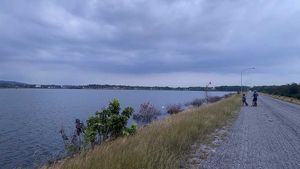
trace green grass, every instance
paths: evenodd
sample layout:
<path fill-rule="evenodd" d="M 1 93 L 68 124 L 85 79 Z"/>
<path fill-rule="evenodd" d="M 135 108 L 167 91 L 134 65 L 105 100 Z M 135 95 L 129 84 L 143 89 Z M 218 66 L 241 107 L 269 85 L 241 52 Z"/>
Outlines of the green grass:
<path fill-rule="evenodd" d="M 208 135 L 215 131 L 215 129 L 222 127 L 230 119 L 237 113 L 240 108 L 240 96 L 234 96 L 207 106 L 203 106 L 199 108 L 190 109 L 185 112 L 170 116 L 164 120 L 153 123 L 139 130 L 135 135 L 118 139 L 95 147 L 95 149 L 80 154 L 74 157 L 60 161 L 50 167 L 50 168 L 83 169 L 87 168 L 92 169 L 170 169 L 179 168 L 180 161 L 183 157 L 184 153 L 187 153 L 190 149 L 191 145 L 197 141 L 204 141 Z M 43 168 L 47 168 L 45 165 Z"/>
<path fill-rule="evenodd" d="M 289 97 L 283 96 L 275 95 L 265 94 L 271 96 L 273 98 L 288 102 L 296 104 L 299 104 L 300 106 L 300 100 L 296 98 Z"/>

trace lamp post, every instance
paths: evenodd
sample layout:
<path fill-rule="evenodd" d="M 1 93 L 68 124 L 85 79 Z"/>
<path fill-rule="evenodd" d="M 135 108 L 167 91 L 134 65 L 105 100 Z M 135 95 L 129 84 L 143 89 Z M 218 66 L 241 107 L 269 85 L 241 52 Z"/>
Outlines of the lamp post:
<path fill-rule="evenodd" d="M 206 102 L 208 105 L 208 88 L 211 83 L 210 81 L 206 86 L 206 92 L 205 90 L 206 98 Z"/>
<path fill-rule="evenodd" d="M 250 67 L 252 68 L 247 68 L 242 70 L 241 73 L 241 95 L 243 91 L 243 72 L 244 72 L 248 70 L 252 70 L 256 68 L 254 67 Z"/>

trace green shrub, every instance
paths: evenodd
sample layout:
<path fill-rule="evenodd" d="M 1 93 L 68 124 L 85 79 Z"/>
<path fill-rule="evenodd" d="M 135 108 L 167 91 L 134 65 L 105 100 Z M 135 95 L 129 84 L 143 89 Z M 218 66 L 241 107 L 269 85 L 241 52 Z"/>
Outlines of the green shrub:
<path fill-rule="evenodd" d="M 93 148 L 95 144 L 99 144 L 107 140 L 111 140 L 121 136 L 127 136 L 133 134 L 137 131 L 137 125 L 135 124 L 131 125 L 131 127 L 127 127 L 128 120 L 134 111 L 134 109 L 130 107 L 127 107 L 121 112 L 120 104 L 118 100 L 114 99 L 109 103 L 108 107 L 96 112 L 94 116 L 91 116 L 86 122 L 86 127 L 79 119 L 75 119 L 76 129 L 73 135 L 69 138 L 66 134 L 63 128 L 60 131 L 63 140 L 65 145 L 65 149 L 69 154 L 73 154 L 83 149 L 89 148 L 90 144 Z M 85 141 L 81 141 L 83 136 Z"/>
<path fill-rule="evenodd" d="M 128 120 L 134 111 L 135 110 L 131 107 L 126 107 L 120 114 L 120 110 L 121 110 L 119 101 L 116 98 L 109 103 L 108 107 L 103 109 L 100 111 L 96 112 L 95 116 L 90 117 L 87 121 L 87 125 L 86 129 L 85 138 L 89 143 L 93 143 L 98 140 L 100 143 L 108 139 L 114 139 L 120 136 L 124 135 L 124 133 L 133 134 L 136 130 L 137 126 L 133 125 L 129 128 L 126 127 L 128 122 Z"/>

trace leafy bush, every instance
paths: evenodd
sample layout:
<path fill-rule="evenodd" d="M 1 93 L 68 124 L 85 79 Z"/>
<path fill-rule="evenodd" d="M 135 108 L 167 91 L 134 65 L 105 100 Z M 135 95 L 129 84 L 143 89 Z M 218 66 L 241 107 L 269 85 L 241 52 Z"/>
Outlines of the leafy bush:
<path fill-rule="evenodd" d="M 140 105 L 140 109 L 138 113 L 134 114 L 133 115 L 133 119 L 135 119 L 135 120 L 148 123 L 157 118 L 158 115 L 160 115 L 160 111 L 155 108 L 150 102 L 145 102 L 147 103 L 144 103 Z"/>
<path fill-rule="evenodd" d="M 121 110 L 119 101 L 116 98 L 109 103 L 108 107 L 96 112 L 94 116 L 90 117 L 87 121 L 87 126 L 85 127 L 83 123 L 81 123 L 79 119 L 76 119 L 76 129 L 74 133 L 71 137 L 71 139 L 68 138 L 63 128 L 60 131 L 65 144 L 66 150 L 70 152 L 75 152 L 86 146 L 86 144 L 91 144 L 92 148 L 96 143 L 101 143 L 107 140 L 114 139 L 121 136 L 127 136 L 133 134 L 137 131 L 137 125 L 135 124 L 128 128 L 127 126 L 128 120 L 134 111 L 134 109 L 130 107 L 126 107 L 120 114 L 120 110 Z M 85 143 L 82 141 L 81 137 L 84 137 Z"/>
<path fill-rule="evenodd" d="M 137 131 L 138 127 L 137 124 L 133 124 L 133 126 L 132 124 L 130 128 L 126 128 L 124 129 L 122 134 L 125 136 L 128 136 L 133 134 Z"/>
<path fill-rule="evenodd" d="M 87 120 L 86 136 L 85 137 L 88 142 L 93 143 L 97 141 L 101 143 L 102 142 L 108 139 L 113 139 L 123 135 L 124 131 L 126 133 L 133 133 L 136 131 L 132 131 L 137 127 L 132 126 L 130 129 L 126 127 L 128 120 L 134 111 L 135 110 L 131 107 L 126 107 L 120 114 L 120 109 L 121 111 L 119 100 L 115 99 L 109 103 L 109 106 L 101 111 L 96 112 L 96 115 L 91 117 Z"/>
<path fill-rule="evenodd" d="M 174 105 L 169 105 L 166 107 L 168 115 L 169 114 L 176 114 L 183 111 L 182 105 L 180 104 L 172 104 Z"/>

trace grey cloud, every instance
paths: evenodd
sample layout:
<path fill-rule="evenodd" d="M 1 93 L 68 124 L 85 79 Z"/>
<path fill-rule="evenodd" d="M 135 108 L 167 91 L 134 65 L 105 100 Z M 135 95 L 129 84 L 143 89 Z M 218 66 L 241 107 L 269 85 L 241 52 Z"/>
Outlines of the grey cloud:
<path fill-rule="evenodd" d="M 211 73 L 222 75 L 238 73 L 242 68 L 256 66 L 260 77 L 267 74 L 296 74 L 300 72 L 293 67 L 289 67 L 292 61 L 300 64 L 300 44 L 298 32 L 300 25 L 297 20 L 300 16 L 300 4 L 297 0 L 278 1 L 258 1 L 227 0 L 223 1 L 195 0 L 188 1 L 178 0 L 149 1 L 141 0 L 107 0 L 79 1 L 71 0 L 57 1 L 35 0 L 29 1 L 5 0 L 0 2 L 0 66 L 15 69 L 0 73 L 0 79 L 11 77 L 23 80 L 39 81 L 37 74 L 44 74 L 49 76 L 49 82 L 59 70 L 67 73 L 71 76 L 76 76 L 74 72 L 79 71 L 85 74 L 114 74 L 119 77 L 124 74 L 145 76 L 155 74 L 163 74 L 180 72 Z M 31 76 L 22 73 L 26 67 L 31 67 Z M 285 77 L 281 83 L 289 82 L 293 79 Z"/>

